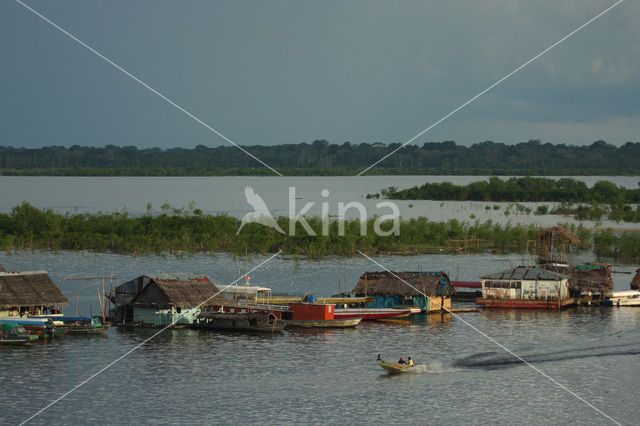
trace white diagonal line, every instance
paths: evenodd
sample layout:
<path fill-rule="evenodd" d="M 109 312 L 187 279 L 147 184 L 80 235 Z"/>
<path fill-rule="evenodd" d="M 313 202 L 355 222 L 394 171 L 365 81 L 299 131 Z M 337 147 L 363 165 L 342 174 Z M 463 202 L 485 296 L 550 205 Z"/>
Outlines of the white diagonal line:
<path fill-rule="evenodd" d="M 416 135 L 405 142 L 400 146 L 371 165 L 357 175 L 360 176 L 399 150 L 439 124 L 465 107 L 525 67 L 581 30 L 623 2 L 625 0 L 618 0 L 618 1 L 568 34 L 539 53 L 509 73 L 456 108 L 448 113 L 437 121 L 426 128 Z"/>
<path fill-rule="evenodd" d="M 41 409 L 31 416 L 20 423 L 22 426 L 55 404 L 60 401 L 79 388 L 121 360 L 147 343 L 158 335 L 174 325 L 182 319 L 186 313 L 181 315 L 174 321 L 137 345 L 84 380 Z M 259 268 L 263 265 L 268 262 L 281 253 L 281 250 L 277 250 L 279 251 L 250 270 L 244 273 L 236 280 L 221 289 L 195 307 L 198 308 L 211 299 L 219 294 L 223 291 L 243 278 L 248 274 Z"/>
<path fill-rule="evenodd" d="M 40 13 L 24 3 L 20 0 L 15 1 L 24 7 L 63 33 L 105 61 L 138 83 L 148 90 L 155 94 L 180 111 L 223 139 L 242 151 L 278 175 L 283 176 L 282 174 L 266 163 L 243 148 L 184 108 L 123 68 L 101 53 L 85 43 Z"/>
<path fill-rule="evenodd" d="M 511 350 L 458 315 L 438 303 L 435 299 L 428 296 L 426 294 L 415 287 L 381 264 L 359 250 L 356 251 L 361 255 L 383 269 L 408 286 L 422 295 L 426 298 L 429 297 L 430 302 L 435 302 L 443 310 L 449 313 L 502 349 L 546 378 L 581 401 L 606 418 L 616 424 L 621 425 L 620 423 L 602 411 L 550 376 L 525 360 L 525 359 L 515 353 Z"/>

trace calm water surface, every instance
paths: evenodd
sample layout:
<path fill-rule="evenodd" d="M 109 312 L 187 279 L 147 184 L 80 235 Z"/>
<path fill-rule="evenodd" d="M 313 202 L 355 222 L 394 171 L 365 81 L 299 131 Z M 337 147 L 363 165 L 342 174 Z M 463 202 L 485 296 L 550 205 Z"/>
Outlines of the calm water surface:
<path fill-rule="evenodd" d="M 240 218 L 252 209 L 246 202 L 244 190 L 249 185 L 262 197 L 274 216 L 288 216 L 291 204 L 298 213 L 308 202 L 314 203 L 305 216 L 322 216 L 321 203 L 328 203 L 329 215 L 338 215 L 338 203 L 356 201 L 364 203 L 368 216 L 391 214 L 390 209 L 375 206 L 381 200 L 366 200 L 366 195 L 391 186 L 407 188 L 427 182 L 438 182 L 449 181 L 459 185 L 490 178 L 486 176 L 384 176 L 362 177 L 116 177 L 20 177 L 0 176 L 0 212 L 7 212 L 19 203 L 26 201 L 39 208 L 51 208 L 60 212 L 111 212 L 125 210 L 134 215 L 147 213 L 147 205 L 151 203 L 153 213 L 160 213 L 164 202 L 179 208 L 185 208 L 192 202 L 203 211 L 210 214 L 225 213 Z M 511 223 L 535 224 L 545 226 L 574 222 L 572 218 L 555 215 L 538 216 L 517 211 L 512 207 L 509 214 L 504 214 L 512 203 L 419 201 L 395 201 L 403 218 L 426 217 L 433 221 L 444 221 L 454 218 L 465 221 L 485 221 L 489 219 L 502 224 Z M 600 180 L 607 180 L 629 188 L 638 188 L 638 177 L 587 177 L 574 177 L 591 185 Z M 637 228 L 638 224 L 617 223 L 612 221 L 601 221 L 606 226 Z M 539 204 L 555 205 L 557 203 L 521 203 L 534 211 Z M 354 208 L 346 212 L 346 218 L 356 218 L 358 213 Z M 296 187 L 295 200 L 289 196 L 289 187 Z M 320 194 L 324 189 L 330 190 L 326 198 Z M 594 226 L 596 222 L 584 221 L 585 226 Z M 500 206 L 500 210 L 494 210 L 492 206 Z"/>
<path fill-rule="evenodd" d="M 276 336 L 175 330 L 164 332 L 34 419 L 35 424 L 142 423 L 212 423 L 431 424 L 452 423 L 603 424 L 607 419 L 529 367 L 512 361 L 512 357 L 468 326 L 465 321 L 531 361 L 533 365 L 623 424 L 638 424 L 637 384 L 640 379 L 640 308 L 582 308 L 553 312 L 523 312 L 499 310 L 460 314 L 459 318 L 438 315 L 416 316 L 412 321 L 397 323 L 364 323 L 354 330 L 288 331 Z M 106 337 L 68 337 L 62 340 L 23 348 L 0 348 L 0 381 L 4 395 L 0 418 L 2 425 L 19 423 L 156 332 L 112 327 Z M 115 284 L 148 272 L 201 272 L 225 282 L 266 258 L 259 256 L 244 260 L 225 255 L 178 258 L 171 256 L 138 257 L 87 253 L 20 252 L 0 255 L 0 262 L 11 270 L 46 269 L 71 301 L 77 288 L 81 292 L 80 313 L 97 313 L 96 290 L 102 281 L 89 279 L 113 273 Z M 323 296 L 336 293 L 346 280 L 351 289 L 363 271 L 380 269 L 361 258 L 308 261 L 277 258 L 252 274 L 252 284 L 268 284 L 276 292 L 300 294 L 309 291 Z M 428 255 L 411 257 L 381 256 L 376 259 L 393 270 L 444 270 L 464 280 L 521 263 L 521 256 L 468 255 L 460 258 L 460 267 L 455 256 Z M 421 373 L 389 377 L 374 362 L 378 352 L 388 359 L 411 355 L 423 368 Z M 615 273 L 616 289 L 627 289 L 632 275 Z M 615 268 L 621 272 L 631 272 L 633 268 Z"/>

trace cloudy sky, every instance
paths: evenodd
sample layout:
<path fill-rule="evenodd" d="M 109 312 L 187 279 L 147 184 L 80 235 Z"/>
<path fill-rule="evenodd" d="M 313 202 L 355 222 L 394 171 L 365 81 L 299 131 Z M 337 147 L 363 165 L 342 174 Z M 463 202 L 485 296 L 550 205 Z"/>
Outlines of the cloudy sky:
<path fill-rule="evenodd" d="M 392 1 L 360 0 L 320 1 L 170 1 L 24 0 L 27 4 L 240 145 L 296 143 L 324 139 L 333 143 L 404 142 L 614 3 L 614 0 L 518 1 Z M 0 145 L 31 147 L 54 145 L 135 145 L 139 147 L 218 146 L 226 142 L 16 2 L 0 1 Z M 616 145 L 640 140 L 640 30 L 640 2 L 628 0 L 421 137 L 415 142 L 453 140 L 466 145 L 486 140 L 513 143 L 535 139 L 554 143 L 589 144 L 600 138 Z"/>

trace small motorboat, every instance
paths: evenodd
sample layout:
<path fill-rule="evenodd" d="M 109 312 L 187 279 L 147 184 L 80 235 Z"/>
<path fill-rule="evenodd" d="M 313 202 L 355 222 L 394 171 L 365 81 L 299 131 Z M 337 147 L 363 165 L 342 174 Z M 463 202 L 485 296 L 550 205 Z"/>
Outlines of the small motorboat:
<path fill-rule="evenodd" d="M 378 360 L 378 365 L 390 374 L 399 374 L 411 372 L 415 369 L 415 366 L 411 366 L 408 364 L 402 364 L 395 362 L 390 362 L 382 360 Z"/>
<path fill-rule="evenodd" d="M 0 344 L 21 344 L 31 342 L 38 339 L 38 336 L 29 334 L 28 333 L 23 326 L 17 323 L 13 322 L 0 321 Z"/>
<path fill-rule="evenodd" d="M 59 315 L 48 315 L 44 316 L 36 316 L 31 318 L 48 318 L 63 325 L 67 328 L 67 334 L 99 334 L 106 333 L 110 325 L 111 324 L 103 324 L 98 317 L 69 316 Z"/>

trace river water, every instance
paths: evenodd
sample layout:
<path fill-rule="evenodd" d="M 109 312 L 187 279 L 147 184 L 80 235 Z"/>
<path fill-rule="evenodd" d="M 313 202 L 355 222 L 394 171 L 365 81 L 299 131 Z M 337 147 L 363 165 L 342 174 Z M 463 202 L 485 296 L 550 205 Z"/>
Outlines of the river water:
<path fill-rule="evenodd" d="M 262 198 L 274 216 L 288 216 L 292 208 L 298 214 L 308 203 L 312 203 L 304 216 L 322 216 L 322 204 L 326 202 L 328 215 L 339 218 L 339 203 L 358 202 L 365 206 L 367 217 L 388 215 L 392 211 L 387 207 L 376 207 L 381 200 L 366 199 L 366 195 L 393 186 L 403 189 L 430 182 L 450 181 L 459 185 L 490 178 L 486 176 L 392 176 L 338 177 L 87 177 L 22 177 L 0 176 L 0 212 L 8 212 L 19 203 L 26 201 L 39 208 L 50 208 L 63 213 L 71 212 L 108 213 L 125 210 L 134 215 L 145 214 L 149 203 L 153 214 L 162 213 L 161 206 L 166 203 L 177 208 L 187 208 L 192 201 L 195 207 L 209 214 L 225 213 L 240 218 L 252 210 L 245 197 L 245 188 L 250 187 Z M 496 223 L 529 224 L 553 226 L 559 223 L 578 223 L 571 218 L 557 215 L 536 215 L 517 210 L 512 203 L 500 203 L 412 200 L 394 200 L 402 218 L 426 217 L 431 221 L 446 221 L 452 218 L 469 222 L 491 220 Z M 628 188 L 638 188 L 638 177 L 586 177 L 573 177 L 591 186 L 599 180 L 608 180 Z M 638 224 L 618 223 L 604 219 L 600 224 L 593 221 L 582 221 L 585 226 L 611 226 L 617 228 L 638 228 Z M 519 203 L 535 212 L 537 205 L 545 204 L 551 207 L 558 203 Z M 343 216 L 347 218 L 356 218 L 360 213 L 355 209 L 349 209 Z M 290 188 L 295 188 L 295 196 L 290 195 Z"/>
<path fill-rule="evenodd" d="M 71 337 L 29 347 L 0 347 L 0 384 L 3 396 L 0 424 L 19 424 L 82 382 L 86 383 L 31 420 L 35 424 L 141 423 L 282 424 L 429 424 L 452 423 L 602 424 L 610 421 L 593 406 L 623 424 L 638 424 L 637 384 L 640 380 L 640 308 L 577 307 L 558 312 L 492 310 L 451 315 L 419 315 L 404 323 L 364 323 L 352 330 L 287 330 L 275 336 L 169 329 L 123 357 L 157 331 L 112 327 L 105 337 Z M 453 179 L 457 183 L 468 183 L 478 177 L 254 178 L 70 178 L 0 177 L 0 211 L 7 211 L 24 200 L 36 206 L 64 211 L 109 212 L 125 209 L 133 214 L 144 214 L 148 202 L 156 213 L 164 201 L 181 208 L 193 200 L 205 213 L 225 212 L 241 218 L 248 210 L 243 191 L 250 184 L 274 211 L 289 204 L 288 186 L 296 186 L 299 203 L 328 201 L 334 209 L 339 201 L 361 201 L 374 213 L 376 203 L 362 196 L 392 185 L 405 187 L 439 179 Z M 267 258 L 259 255 L 239 259 L 227 254 L 180 257 L 171 255 L 142 257 L 84 252 L 18 252 L 0 253 L 0 264 L 13 271 L 46 270 L 70 301 L 80 292 L 79 314 L 97 314 L 97 292 L 105 275 L 107 288 L 144 274 L 181 272 L 202 273 L 227 284 Z M 277 257 L 250 274 L 252 284 L 270 286 L 275 293 L 329 295 L 353 288 L 362 272 L 381 269 L 363 257 L 311 260 Z M 477 280 L 479 276 L 531 261 L 523 255 L 474 254 L 457 257 L 447 255 L 379 256 L 374 259 L 391 270 L 443 270 L 462 280 Z M 435 220 L 486 211 L 479 202 L 450 207 L 414 202 L 414 207 L 400 206 L 405 218 L 419 211 Z M 410 356 L 421 366 L 416 374 L 388 377 L 374 362 L 378 352 L 387 360 Z M 635 266 L 614 266 L 616 290 L 628 289 Z M 504 217 L 492 210 L 489 217 L 515 222 L 554 219 L 531 215 Z M 531 367 L 519 362 L 496 342 L 531 362 Z M 636 178 L 615 178 L 617 183 L 634 188 Z M 577 254 L 568 260 L 575 262 L 594 260 L 589 254 Z M 332 192 L 328 198 L 318 198 L 324 188 Z M 84 380 L 119 359 L 88 382 Z M 453 307 L 466 308 L 474 305 L 460 302 Z M 73 302 L 64 311 L 73 314 Z"/>

